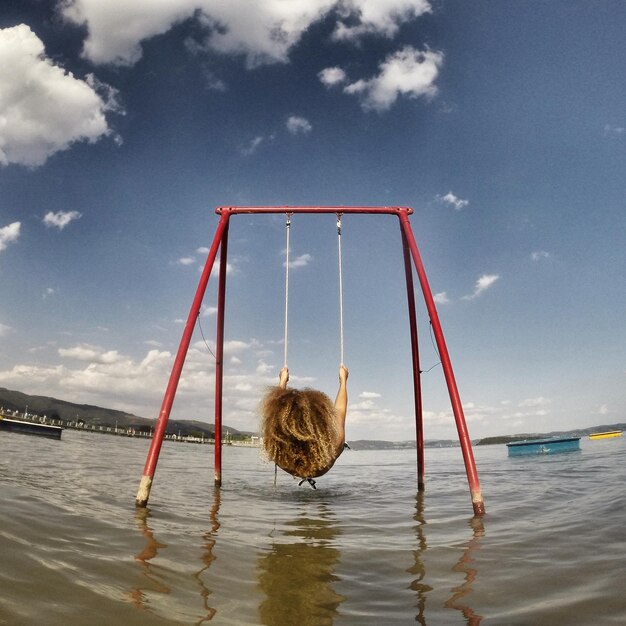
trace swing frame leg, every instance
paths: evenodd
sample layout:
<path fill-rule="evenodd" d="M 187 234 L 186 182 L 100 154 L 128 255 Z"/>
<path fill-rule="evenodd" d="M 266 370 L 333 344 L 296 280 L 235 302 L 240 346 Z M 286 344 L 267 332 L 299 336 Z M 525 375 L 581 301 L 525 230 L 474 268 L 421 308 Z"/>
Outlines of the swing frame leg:
<path fill-rule="evenodd" d="M 218 303 L 216 337 L 216 378 L 215 383 L 214 458 L 214 487 L 221 487 L 222 481 L 222 420 L 223 376 L 224 336 L 225 304 L 227 264 L 228 244 L 228 224 L 223 233 L 221 244 L 220 263 L 218 289 Z"/>
<path fill-rule="evenodd" d="M 424 298 L 438 349 L 451 402 L 461 447 L 469 485 L 474 514 L 480 516 L 485 515 L 485 507 L 470 440 L 468 433 L 463 410 L 443 333 L 432 294 L 410 224 L 407 212 L 400 212 L 399 216 L 401 227 L 413 259 Z"/>
<path fill-rule="evenodd" d="M 425 491 L 424 434 L 423 425 L 423 408 L 421 386 L 421 375 L 418 340 L 418 331 L 414 290 L 413 273 L 410 256 L 410 251 L 404 230 L 401 228 L 402 243 L 407 292 L 407 298 L 410 330 L 413 373 L 415 413 L 417 461 L 417 481 L 418 491 Z"/>
<path fill-rule="evenodd" d="M 197 289 L 184 330 L 166 390 L 146 461 L 136 498 L 136 506 L 141 507 L 146 507 L 148 502 L 161 448 L 174 399 L 193 332 L 218 250 L 221 244 L 229 222 L 230 212 L 225 212 L 221 216 Z M 221 367 L 216 369 L 216 379 L 219 375 L 219 390 L 221 394 L 221 375 L 222 371 Z M 219 399 L 220 415 L 220 427 L 221 425 L 221 395 Z M 216 440 L 216 450 L 221 447 L 221 442 Z M 216 408 L 219 400 L 216 395 Z M 225 262 L 223 268 L 225 273 Z"/>

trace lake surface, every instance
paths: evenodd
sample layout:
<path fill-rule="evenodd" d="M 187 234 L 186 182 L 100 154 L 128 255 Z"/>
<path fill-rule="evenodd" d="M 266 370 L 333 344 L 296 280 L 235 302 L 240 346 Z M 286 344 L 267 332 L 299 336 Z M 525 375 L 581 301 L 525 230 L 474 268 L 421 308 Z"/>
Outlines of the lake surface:
<path fill-rule="evenodd" d="M 0 431 L 0 625 L 153 624 L 379 625 L 384 624 L 605 625 L 626 624 L 626 438 L 581 442 L 581 451 L 534 457 L 508 458 L 505 445 L 474 448 L 487 511 L 485 518 L 474 519 L 460 449 L 426 449 L 426 493 L 416 492 L 415 451 L 346 451 L 329 474 L 318 480 L 318 490 L 302 486 L 281 471 L 274 487 L 274 468 L 260 459 L 259 450 L 224 446 L 223 489 L 213 489 L 213 447 L 167 442 L 163 446 L 148 509 L 138 511 L 133 504 L 150 441 L 65 430 L 61 442 Z"/>

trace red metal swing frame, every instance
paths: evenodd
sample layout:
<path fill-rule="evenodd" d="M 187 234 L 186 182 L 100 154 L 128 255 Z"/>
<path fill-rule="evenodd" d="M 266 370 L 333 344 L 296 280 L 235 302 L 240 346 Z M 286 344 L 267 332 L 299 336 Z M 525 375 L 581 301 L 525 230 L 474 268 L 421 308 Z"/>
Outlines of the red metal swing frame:
<path fill-rule="evenodd" d="M 448 351 L 432 294 L 410 224 L 409 217 L 414 211 L 408 207 L 285 206 L 279 207 L 257 207 L 253 206 L 235 207 L 226 206 L 215 209 L 220 218 L 187 320 L 166 390 L 148 454 L 136 501 L 137 506 L 146 507 L 161 447 L 184 363 L 201 306 L 218 250 L 220 250 L 220 261 L 218 289 L 216 345 L 215 417 L 215 484 L 218 488 L 222 482 L 222 411 L 224 322 L 229 220 L 231 216 L 239 214 L 297 214 L 301 213 L 326 214 L 385 214 L 398 216 L 400 225 L 406 281 L 412 356 L 415 410 L 418 490 L 424 490 L 424 445 L 422 404 L 418 341 L 412 265 L 412 259 L 423 295 L 440 357 L 458 433 L 475 515 L 484 515 L 485 509 L 471 444 L 459 395 Z"/>

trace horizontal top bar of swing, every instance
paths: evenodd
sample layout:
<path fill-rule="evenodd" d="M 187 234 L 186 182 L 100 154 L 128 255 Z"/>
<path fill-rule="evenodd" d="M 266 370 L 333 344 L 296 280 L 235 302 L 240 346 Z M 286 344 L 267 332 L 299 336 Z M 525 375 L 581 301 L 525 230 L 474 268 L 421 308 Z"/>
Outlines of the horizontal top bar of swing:
<path fill-rule="evenodd" d="M 333 213 L 350 214 L 373 214 L 410 215 L 413 213 L 413 209 L 409 207 L 380 207 L 368 206 L 364 207 L 348 206 L 222 206 L 215 209 L 216 214 L 259 214 L 263 213 L 274 214 L 294 214 L 298 213 L 319 214 Z"/>

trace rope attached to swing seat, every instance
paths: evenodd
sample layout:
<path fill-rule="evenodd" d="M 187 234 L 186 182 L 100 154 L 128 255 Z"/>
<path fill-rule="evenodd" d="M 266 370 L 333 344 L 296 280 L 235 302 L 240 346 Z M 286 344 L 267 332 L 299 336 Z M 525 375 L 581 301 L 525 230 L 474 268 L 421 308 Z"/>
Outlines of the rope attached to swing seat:
<path fill-rule="evenodd" d="M 285 313 L 284 320 L 285 318 L 284 331 L 284 367 L 287 368 L 288 364 L 288 319 L 289 297 L 289 275 L 290 253 L 290 241 L 291 213 L 287 213 L 287 217 L 285 226 L 286 228 L 286 255 L 285 286 Z"/>
<path fill-rule="evenodd" d="M 288 333 L 289 311 L 289 280 L 290 258 L 290 245 L 291 213 L 287 213 L 287 217 L 285 225 L 286 231 L 285 289 L 284 337 L 284 367 L 288 368 Z M 344 325 L 343 302 L 343 273 L 341 232 L 342 224 L 342 214 L 337 212 L 338 257 L 339 283 L 339 311 L 340 343 L 340 364 L 344 364 Z"/>
<path fill-rule="evenodd" d="M 344 334 L 343 311 L 343 281 L 342 258 L 341 227 L 342 226 L 341 222 L 342 214 L 338 212 L 337 217 L 338 250 L 339 283 L 339 314 L 340 318 L 339 322 L 340 328 L 340 364 L 344 365 Z"/>

